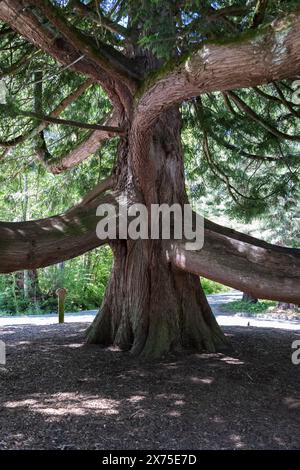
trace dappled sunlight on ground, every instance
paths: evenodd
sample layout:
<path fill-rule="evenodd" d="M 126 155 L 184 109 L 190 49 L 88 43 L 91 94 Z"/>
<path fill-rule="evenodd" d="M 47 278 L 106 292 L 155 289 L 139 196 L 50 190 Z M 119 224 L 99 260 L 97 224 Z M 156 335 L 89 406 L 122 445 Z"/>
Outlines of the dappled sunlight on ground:
<path fill-rule="evenodd" d="M 118 403 L 117 401 L 100 398 L 96 396 L 86 396 L 82 394 L 66 393 L 59 393 L 48 396 L 44 400 L 39 397 L 30 399 L 3 403 L 3 407 L 10 409 L 27 408 L 32 412 L 37 412 L 48 416 L 81 415 L 89 415 L 91 411 L 95 414 L 111 415 L 119 413 L 115 408 Z"/>
<path fill-rule="evenodd" d="M 300 382 L 300 368 L 291 363 L 291 343 L 300 333 L 280 330 L 232 327 L 225 329 L 233 347 L 227 353 L 199 354 L 192 351 L 170 355 L 160 360 L 144 362 L 114 348 L 103 349 L 97 346 L 83 344 L 86 323 L 64 325 L 46 325 L 10 327 L 0 330 L 0 338 L 7 342 L 7 365 L 0 368 L 0 448 L 111 449 L 145 448 L 168 449 L 200 449 L 299 448 L 300 404 L 299 400 Z"/>
<path fill-rule="evenodd" d="M 299 409 L 300 411 L 300 399 L 298 398 L 288 397 L 284 399 L 284 403 L 286 404 L 289 409 Z"/>

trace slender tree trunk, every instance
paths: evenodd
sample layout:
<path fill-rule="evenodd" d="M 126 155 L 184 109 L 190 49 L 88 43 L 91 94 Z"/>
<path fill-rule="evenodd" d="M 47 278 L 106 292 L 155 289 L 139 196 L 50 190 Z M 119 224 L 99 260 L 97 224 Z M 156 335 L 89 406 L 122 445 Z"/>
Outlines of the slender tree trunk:
<path fill-rule="evenodd" d="M 42 294 L 39 283 L 38 271 L 35 269 L 28 271 L 29 283 L 29 298 L 35 302 L 36 302 L 42 299 Z"/>
<path fill-rule="evenodd" d="M 28 217 L 28 208 L 29 204 L 28 189 L 28 177 L 26 173 L 24 173 L 23 180 L 23 208 L 22 221 L 26 221 Z M 29 278 L 29 274 L 27 270 L 23 270 L 23 288 L 24 298 L 28 300 L 29 294 L 29 285 L 30 283 Z"/>
<path fill-rule="evenodd" d="M 108 288 L 101 308 L 88 333 L 88 342 L 106 345 L 114 344 L 125 350 L 129 350 L 134 354 L 149 357 L 158 357 L 167 352 L 184 348 L 213 351 L 225 345 L 226 340 L 213 315 L 201 286 L 199 277 L 176 269 L 168 262 L 163 240 L 130 240 L 113 242 L 114 264 Z M 149 207 L 152 203 L 160 204 L 187 203 L 184 180 L 183 158 L 180 140 L 181 118 L 177 108 L 173 108 L 161 117 L 154 130 L 147 159 L 147 164 L 141 166 L 138 176 L 140 187 L 132 186 L 132 160 L 138 157 L 132 154 L 127 142 L 123 141 L 119 149 L 119 162 L 117 170 L 118 188 L 130 194 L 130 199 L 145 203 Z"/>
<path fill-rule="evenodd" d="M 59 288 L 63 288 L 64 287 L 65 269 L 65 262 L 60 262 L 58 265 L 58 271 L 57 284 L 55 290 Z"/>
<path fill-rule="evenodd" d="M 16 281 L 15 284 L 15 293 L 18 298 L 23 298 L 29 301 L 35 302 L 42 299 L 42 293 L 39 284 L 38 271 L 35 269 L 31 270 L 28 270 L 16 273 L 15 276 Z"/>
<path fill-rule="evenodd" d="M 254 303 L 254 304 L 258 302 L 258 299 L 254 297 L 250 294 L 244 292 L 243 295 L 242 300 L 246 302 L 253 303 Z"/>

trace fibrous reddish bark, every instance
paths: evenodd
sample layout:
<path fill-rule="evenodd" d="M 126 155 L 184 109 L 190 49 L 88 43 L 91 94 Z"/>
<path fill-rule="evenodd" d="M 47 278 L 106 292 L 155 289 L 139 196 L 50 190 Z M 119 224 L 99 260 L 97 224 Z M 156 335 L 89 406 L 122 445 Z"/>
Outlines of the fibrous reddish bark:
<path fill-rule="evenodd" d="M 151 357 L 157 357 L 171 350 L 185 347 L 213 351 L 226 345 L 226 339 L 216 322 L 204 294 L 198 276 L 180 271 L 170 264 L 166 256 L 166 247 L 162 240 L 130 240 L 113 243 L 115 262 L 108 290 L 99 313 L 89 330 L 88 337 L 89 343 L 114 344 L 135 354 Z M 178 108 L 173 108 L 161 116 L 153 131 L 147 162 L 146 170 L 136 174 L 139 185 L 131 181 L 132 163 L 136 156 L 131 154 L 130 147 L 125 141 L 120 147 L 117 174 L 117 186 L 119 190 L 129 195 L 129 199 L 144 203 L 150 209 L 151 204 L 183 204 L 187 202 L 184 180 L 183 158 L 180 139 L 181 120 Z"/>
<path fill-rule="evenodd" d="M 0 273 L 7 273 L 25 269 L 32 269 L 43 267 L 73 258 L 103 244 L 103 240 L 98 239 L 96 233 L 96 225 L 99 220 L 96 216 L 96 209 L 100 203 L 115 203 L 115 197 L 106 192 L 112 185 L 112 179 L 109 178 L 88 194 L 81 203 L 63 214 L 39 220 L 13 223 L 0 222 Z"/>
<path fill-rule="evenodd" d="M 179 241 L 170 242 L 169 255 L 173 264 L 179 268 L 208 278 L 242 291 L 246 291 L 254 297 L 258 298 L 276 300 L 280 298 L 287 302 L 298 303 L 300 298 L 300 250 L 273 245 L 224 227 L 219 226 L 206 220 L 205 241 L 203 248 L 198 251 L 187 251 L 183 242 Z"/>

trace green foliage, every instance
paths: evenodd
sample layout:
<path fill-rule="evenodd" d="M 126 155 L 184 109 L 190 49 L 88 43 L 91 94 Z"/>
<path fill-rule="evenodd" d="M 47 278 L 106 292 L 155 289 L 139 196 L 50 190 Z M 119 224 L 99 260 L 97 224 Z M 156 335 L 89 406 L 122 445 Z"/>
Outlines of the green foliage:
<path fill-rule="evenodd" d="M 111 251 L 108 247 L 104 247 L 72 260 L 65 263 L 38 270 L 39 294 L 37 300 L 30 296 L 25 298 L 23 286 L 19 289 L 16 284 L 16 274 L 4 275 L 0 275 L 0 315 L 29 314 L 35 314 L 57 312 L 57 297 L 55 292 L 58 287 L 64 287 L 67 291 L 65 306 L 67 312 L 97 309 L 100 307 L 109 277 L 112 264 L 112 255 Z M 19 273 L 22 277 L 23 273 Z"/>
<path fill-rule="evenodd" d="M 267 312 L 270 307 L 274 307 L 276 304 L 276 302 L 265 300 L 258 301 L 257 303 L 253 303 L 245 301 L 239 300 L 238 301 L 234 301 L 226 303 L 221 305 L 221 309 L 225 312 L 232 313 L 248 313 L 251 317 L 261 313 Z"/>
<path fill-rule="evenodd" d="M 202 277 L 201 278 L 201 284 L 205 293 L 205 294 L 209 295 L 210 294 L 217 294 L 223 292 L 229 291 L 231 289 L 221 284 Z"/>
<path fill-rule="evenodd" d="M 183 134 L 184 146 L 186 156 L 187 176 L 190 182 L 191 190 L 196 196 L 210 197 L 212 191 L 215 196 L 215 205 L 220 201 L 226 201 L 225 212 L 228 217 L 234 217 L 246 223 L 256 218 L 267 216 L 271 207 L 277 207 L 280 200 L 288 200 L 290 210 L 296 210 L 298 203 L 300 160 L 299 144 L 300 140 L 299 118 L 290 114 L 288 120 L 281 120 L 284 106 L 279 106 L 278 102 L 262 97 L 253 89 L 234 92 L 260 117 L 261 125 L 247 114 L 243 113 L 231 102 L 232 112 L 229 111 L 224 96 L 220 93 L 209 94 L 183 108 L 185 115 L 185 130 Z M 295 136 L 295 140 L 277 138 L 265 129 L 265 121 L 274 128 L 274 132 L 279 131 L 285 135 Z M 260 89 L 276 100 L 279 96 L 272 85 L 266 85 Z M 204 147 L 203 139 L 207 139 L 208 152 Z M 287 92 L 285 98 L 291 100 L 292 94 Z M 281 88 L 290 87 L 291 83 L 286 82 Z"/>

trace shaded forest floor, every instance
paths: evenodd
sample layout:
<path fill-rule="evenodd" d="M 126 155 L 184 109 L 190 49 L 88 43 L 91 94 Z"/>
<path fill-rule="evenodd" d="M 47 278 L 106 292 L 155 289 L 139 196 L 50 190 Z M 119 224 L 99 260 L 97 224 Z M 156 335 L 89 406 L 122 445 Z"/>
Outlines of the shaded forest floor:
<path fill-rule="evenodd" d="M 300 331 L 287 331 L 278 329 L 231 326 L 223 327 L 232 342 L 233 350 L 227 354 L 176 354 L 156 362 L 143 362 L 118 351 L 84 344 L 85 323 L 72 323 L 63 325 L 7 326 L 1 329 L 0 338 L 7 343 L 7 366 L 0 368 L 0 449 L 230 449 L 300 449 L 300 365 L 296 366 L 291 363 L 291 342 L 300 338 Z"/>

